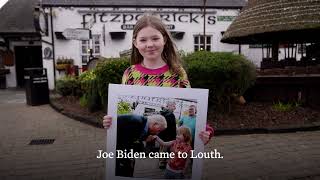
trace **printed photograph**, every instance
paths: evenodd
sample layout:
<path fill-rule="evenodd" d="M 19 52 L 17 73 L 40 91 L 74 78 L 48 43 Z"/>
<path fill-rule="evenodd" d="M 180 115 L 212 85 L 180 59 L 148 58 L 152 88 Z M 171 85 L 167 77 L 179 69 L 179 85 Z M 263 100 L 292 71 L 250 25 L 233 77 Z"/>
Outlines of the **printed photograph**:
<path fill-rule="evenodd" d="M 195 130 L 197 106 L 196 100 L 174 98 L 139 96 L 125 96 L 118 97 L 117 113 L 118 117 L 117 136 L 117 150 L 126 150 L 133 149 L 133 152 L 144 152 L 147 159 L 117 159 L 116 175 L 133 177 L 158 178 L 170 178 L 170 170 L 176 173 L 175 177 L 190 179 L 192 163 L 188 158 L 178 158 L 178 151 L 190 154 L 190 150 L 192 150 Z M 168 158 L 169 153 L 174 152 L 176 157 Z M 140 133 L 131 133 L 130 129 L 133 131 L 141 130 Z M 136 136 L 127 136 L 126 133 L 131 134 L 136 134 Z M 136 127 L 139 123 L 141 128 Z M 136 129 L 131 129 L 134 125 Z M 129 167 L 123 167 L 127 165 Z"/>
<path fill-rule="evenodd" d="M 200 163 L 190 158 L 191 152 L 195 150 L 195 142 L 200 140 L 196 135 L 199 130 L 200 124 L 205 124 L 206 118 L 200 118 L 197 112 L 202 112 L 199 104 L 199 100 L 190 96 L 185 98 L 182 96 L 172 97 L 173 93 L 168 93 L 173 90 L 178 92 L 179 88 L 156 88 L 158 91 L 149 90 L 147 95 L 141 91 L 142 86 L 131 86 L 130 88 L 126 87 L 126 94 L 119 93 L 119 91 L 114 91 L 115 95 L 114 98 L 116 103 L 115 112 L 117 118 L 116 123 L 116 132 L 112 133 L 112 139 L 108 136 L 108 140 L 115 141 L 114 146 L 116 155 L 113 173 L 116 178 L 123 177 L 123 178 L 168 179 L 194 179 L 194 163 Z M 112 93 L 112 87 L 108 94 Z M 193 89 L 189 89 L 191 95 Z M 148 90 L 149 87 L 142 88 Z"/>

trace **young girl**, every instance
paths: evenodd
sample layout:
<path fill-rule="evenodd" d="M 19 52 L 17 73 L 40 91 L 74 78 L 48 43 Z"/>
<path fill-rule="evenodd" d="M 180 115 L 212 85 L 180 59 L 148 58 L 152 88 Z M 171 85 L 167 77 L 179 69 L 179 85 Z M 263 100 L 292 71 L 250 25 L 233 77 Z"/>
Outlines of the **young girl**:
<path fill-rule="evenodd" d="M 159 18 L 149 15 L 145 15 L 137 21 L 133 31 L 133 38 L 131 58 L 131 64 L 133 65 L 124 72 L 122 80 L 122 84 L 134 85 L 171 87 L 190 88 L 190 84 L 187 77 L 186 73 L 182 67 L 178 53 L 169 32 L 166 29 L 166 27 Z M 213 129 L 207 125 L 207 131 L 200 132 L 200 137 L 205 144 L 209 141 L 213 134 Z M 112 123 L 112 116 L 106 115 L 103 119 L 103 126 L 108 129 Z"/>
<path fill-rule="evenodd" d="M 174 153 L 174 158 L 171 158 L 167 164 L 165 172 L 165 178 L 168 179 L 183 179 L 185 175 L 184 174 L 187 168 L 188 163 L 187 162 L 188 158 L 180 158 L 178 157 L 178 153 L 188 153 L 188 157 L 192 148 L 191 146 L 192 136 L 189 128 L 185 126 L 180 126 L 177 130 L 177 135 L 175 140 L 167 142 L 165 142 L 158 137 L 159 136 L 154 136 L 156 140 L 157 141 L 158 141 L 160 145 L 170 147 L 170 151 Z"/>

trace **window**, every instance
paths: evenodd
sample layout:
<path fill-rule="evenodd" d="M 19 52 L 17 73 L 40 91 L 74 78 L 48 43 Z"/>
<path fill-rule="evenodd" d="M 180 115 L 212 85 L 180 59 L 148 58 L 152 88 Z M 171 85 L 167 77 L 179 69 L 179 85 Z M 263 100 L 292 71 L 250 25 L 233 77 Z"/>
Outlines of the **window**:
<path fill-rule="evenodd" d="M 211 51 L 211 46 L 212 36 L 205 36 L 205 37 L 202 35 L 195 35 L 194 38 L 194 51 L 199 51 L 204 49 L 204 41 L 206 44 L 206 49 L 207 51 Z"/>
<path fill-rule="evenodd" d="M 90 52 L 89 51 L 89 40 L 82 40 L 81 43 L 81 55 L 82 63 L 85 64 L 89 61 Z M 92 35 L 92 42 L 93 56 L 95 57 L 100 56 L 100 35 Z"/>

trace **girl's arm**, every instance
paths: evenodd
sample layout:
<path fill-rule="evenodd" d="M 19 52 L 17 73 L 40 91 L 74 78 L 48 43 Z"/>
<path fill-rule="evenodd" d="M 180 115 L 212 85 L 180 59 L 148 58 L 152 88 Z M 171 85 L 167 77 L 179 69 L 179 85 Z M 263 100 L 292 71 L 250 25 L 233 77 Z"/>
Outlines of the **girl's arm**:
<path fill-rule="evenodd" d="M 192 164 L 190 162 L 190 153 L 189 151 L 188 155 L 185 165 L 185 166 L 183 170 L 183 174 L 186 174 L 187 173 L 188 165 Z"/>
<path fill-rule="evenodd" d="M 131 67 L 130 67 L 126 69 L 122 77 L 122 83 L 120 84 L 127 84 L 128 79 L 130 70 Z"/>
<path fill-rule="evenodd" d="M 186 161 L 185 166 L 183 170 L 183 174 L 186 174 L 187 173 L 188 165 L 190 164 L 190 160 L 189 155 Z"/>
<path fill-rule="evenodd" d="M 201 131 L 199 134 L 201 140 L 203 141 L 204 145 L 205 145 L 210 141 L 214 134 L 214 130 L 211 126 L 207 124 L 206 126 L 206 130 L 205 131 Z"/>
<path fill-rule="evenodd" d="M 174 142 L 174 140 L 172 141 L 165 142 L 156 135 L 154 136 L 156 141 L 160 143 L 159 144 L 163 146 L 167 146 L 167 147 L 172 145 Z"/>
<path fill-rule="evenodd" d="M 182 88 L 191 88 L 191 86 L 187 76 L 187 74 L 183 68 L 181 68 L 180 81 L 179 87 Z"/>

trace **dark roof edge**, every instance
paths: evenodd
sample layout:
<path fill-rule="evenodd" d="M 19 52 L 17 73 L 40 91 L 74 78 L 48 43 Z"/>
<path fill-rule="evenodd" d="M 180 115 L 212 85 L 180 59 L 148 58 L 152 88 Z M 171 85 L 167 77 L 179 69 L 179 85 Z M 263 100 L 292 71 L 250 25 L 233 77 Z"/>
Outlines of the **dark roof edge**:
<path fill-rule="evenodd" d="M 42 4 L 42 7 L 117 7 L 115 8 L 124 7 L 141 8 L 186 8 L 190 9 L 197 8 L 203 8 L 203 6 L 154 6 L 140 5 L 136 6 L 132 5 L 70 5 L 48 4 Z M 206 8 L 224 9 L 241 9 L 245 6 L 206 6 Z"/>
<path fill-rule="evenodd" d="M 36 36 L 41 36 L 41 34 L 37 32 L 0 32 L 0 35 L 4 36 L 2 35 L 9 36 L 14 36 L 19 35 L 19 36 L 23 35 L 27 35 L 31 36 L 29 35 Z"/>
<path fill-rule="evenodd" d="M 255 44 L 279 42 L 296 42 L 300 43 L 302 42 L 306 43 L 319 42 L 320 38 L 316 36 L 320 30 L 320 28 L 316 28 L 314 29 L 299 29 L 284 31 L 275 31 L 259 33 L 247 35 L 243 35 L 234 37 L 231 37 L 223 38 L 219 41 L 223 43 L 234 44 Z M 292 36 L 296 36 L 297 38 L 293 40 L 291 38 Z M 306 34 L 303 36 L 299 36 L 299 34 Z"/>

